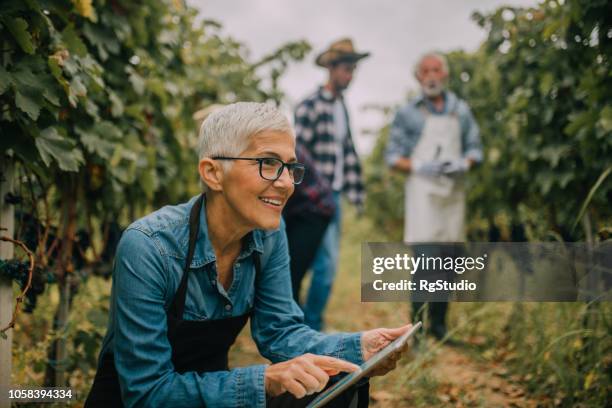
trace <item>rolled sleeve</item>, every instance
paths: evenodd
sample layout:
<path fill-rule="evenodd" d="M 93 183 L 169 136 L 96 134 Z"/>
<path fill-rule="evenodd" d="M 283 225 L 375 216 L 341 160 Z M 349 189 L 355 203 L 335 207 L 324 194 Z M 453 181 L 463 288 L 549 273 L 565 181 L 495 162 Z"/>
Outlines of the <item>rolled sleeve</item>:
<path fill-rule="evenodd" d="M 361 349 L 361 340 L 362 334 L 360 331 L 359 333 L 355 333 L 344 335 L 342 342 L 341 352 L 339 354 L 339 358 L 346 360 L 358 365 L 362 365 L 364 363 L 363 356 Z"/>
<path fill-rule="evenodd" d="M 254 311 L 251 321 L 251 328 L 253 337 L 261 354 L 274 363 L 288 360 L 307 353 L 330 356 L 347 360 L 360 365 L 363 361 L 361 354 L 361 333 L 340 333 L 327 335 L 311 329 L 303 323 L 303 313 L 292 298 L 287 242 L 283 221 L 280 230 L 265 244 L 264 251 L 270 257 L 262 256 L 262 274 L 257 283 Z"/>
<path fill-rule="evenodd" d="M 403 121 L 399 112 L 397 112 L 392 123 L 390 128 L 388 141 L 385 150 L 385 158 L 386 164 L 390 167 L 394 167 L 399 159 L 402 157 L 402 147 L 401 143 L 405 128 L 403 124 Z"/>
<path fill-rule="evenodd" d="M 239 397 L 236 406 L 245 407 L 253 406 L 259 408 L 263 408 L 266 406 L 265 375 L 266 365 L 258 365 L 232 370 L 237 372 L 237 381 L 236 392 Z"/>

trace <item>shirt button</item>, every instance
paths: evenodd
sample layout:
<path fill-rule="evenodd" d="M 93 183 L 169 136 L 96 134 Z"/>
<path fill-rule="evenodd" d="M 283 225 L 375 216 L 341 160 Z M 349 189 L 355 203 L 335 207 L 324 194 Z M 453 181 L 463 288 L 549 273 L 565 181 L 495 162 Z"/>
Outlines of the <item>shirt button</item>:
<path fill-rule="evenodd" d="M 230 311 L 232 309 L 232 305 L 230 304 L 226 304 L 225 306 L 225 310 Z"/>

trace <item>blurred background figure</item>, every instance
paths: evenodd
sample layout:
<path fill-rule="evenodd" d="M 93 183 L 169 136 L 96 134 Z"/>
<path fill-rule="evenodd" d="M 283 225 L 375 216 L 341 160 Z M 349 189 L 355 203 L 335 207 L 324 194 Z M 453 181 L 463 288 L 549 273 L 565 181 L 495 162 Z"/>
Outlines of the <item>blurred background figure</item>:
<path fill-rule="evenodd" d="M 283 216 L 285 220 L 289 247 L 293 294 L 296 303 L 300 304 L 301 283 L 316 254 L 326 230 L 336 209 L 333 192 L 327 179 L 321 176 L 316 169 L 314 162 L 310 154 L 303 145 L 296 145 L 296 156 L 298 161 L 306 166 L 306 172 L 303 180 L 295 189 L 293 194 L 288 201 L 283 211 Z"/>
<path fill-rule="evenodd" d="M 336 208 L 314 259 L 312 281 L 304 306 L 305 322 L 314 330 L 321 330 L 323 325 L 322 316 L 330 294 L 337 267 L 340 240 L 341 206 L 341 193 L 344 192 L 349 201 L 361 208 L 365 197 L 360 164 L 352 139 L 348 114 L 343 95 L 351 82 L 357 62 L 370 54 L 356 52 L 350 39 L 345 38 L 335 42 L 317 57 L 316 64 L 328 70 L 329 74 L 327 83 L 297 105 L 295 112 L 295 125 L 297 144 L 305 147 L 312 156 L 317 170 L 331 185 Z"/>
<path fill-rule="evenodd" d="M 409 243 L 465 242 L 465 197 L 464 174 L 476 163 L 480 162 L 483 156 L 478 127 L 467 104 L 446 88 L 449 70 L 445 56 L 435 53 L 428 53 L 418 61 L 414 73 L 421 86 L 421 95 L 400 108 L 393 121 L 386 151 L 386 161 L 389 166 L 407 174 L 405 185 L 405 211 L 404 242 Z M 446 324 L 447 302 L 434 302 L 429 306 L 430 322 L 429 332 L 439 339 L 446 337 Z M 445 257 L 443 246 L 417 246 L 414 249 L 417 255 Z M 412 318 L 419 320 L 424 308 L 423 303 L 412 301 Z M 428 271 L 428 276 L 450 280 L 451 276 L 441 276 L 442 271 Z"/>

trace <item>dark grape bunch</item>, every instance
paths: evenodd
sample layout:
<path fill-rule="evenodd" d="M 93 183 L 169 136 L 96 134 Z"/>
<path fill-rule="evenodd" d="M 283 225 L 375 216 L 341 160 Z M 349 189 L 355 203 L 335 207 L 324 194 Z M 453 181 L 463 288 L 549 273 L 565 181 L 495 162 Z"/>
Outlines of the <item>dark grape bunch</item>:
<path fill-rule="evenodd" d="M 44 292 L 48 278 L 47 273 L 39 268 L 35 268 L 33 272 L 31 286 L 26 295 L 26 298 L 24 302 L 24 312 L 28 313 L 32 313 L 36 306 L 38 296 Z M 21 289 L 23 289 L 27 282 L 29 265 L 28 261 L 9 260 L 9 261 L 0 260 L 0 276 L 5 276 L 19 283 Z"/>

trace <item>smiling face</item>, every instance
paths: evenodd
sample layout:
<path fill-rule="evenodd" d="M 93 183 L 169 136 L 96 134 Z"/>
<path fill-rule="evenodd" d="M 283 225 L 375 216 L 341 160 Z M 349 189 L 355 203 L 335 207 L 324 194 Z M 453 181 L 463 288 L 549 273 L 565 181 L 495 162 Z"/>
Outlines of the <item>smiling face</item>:
<path fill-rule="evenodd" d="M 284 169 L 279 179 L 272 181 L 263 179 L 259 173 L 259 165 L 258 161 L 235 160 L 229 170 L 225 172 L 222 182 L 222 190 L 231 215 L 238 224 L 249 229 L 275 229 L 279 227 L 282 209 L 294 190 L 293 180 L 289 175 L 288 170 Z M 237 157 L 247 157 L 251 158 L 272 157 L 277 158 L 285 162 L 296 162 L 294 137 L 288 133 L 275 131 L 264 131 L 252 137 L 248 147 Z"/>

